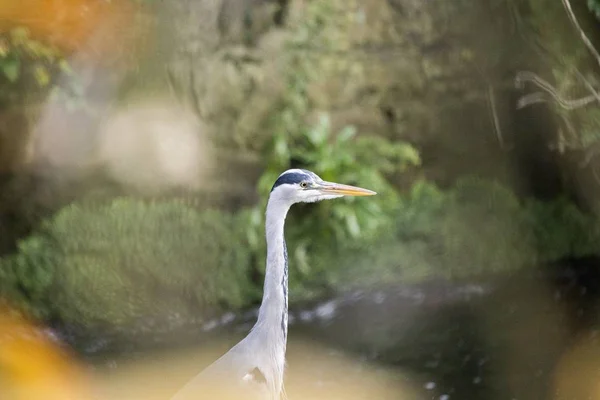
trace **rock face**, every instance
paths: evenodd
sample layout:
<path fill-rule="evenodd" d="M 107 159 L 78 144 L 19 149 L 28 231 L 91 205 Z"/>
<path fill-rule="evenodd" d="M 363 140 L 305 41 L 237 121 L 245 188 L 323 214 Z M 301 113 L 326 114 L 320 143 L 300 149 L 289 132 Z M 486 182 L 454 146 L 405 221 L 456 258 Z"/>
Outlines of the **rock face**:
<path fill-rule="evenodd" d="M 300 62 L 305 73 L 303 101 L 307 103 L 305 117 L 310 123 L 321 111 L 329 112 L 334 130 L 348 124 L 355 125 L 360 134 L 374 134 L 411 142 L 422 151 L 423 167 L 419 173 L 441 184 L 451 183 L 458 175 L 475 172 L 522 187 L 531 187 L 542 176 L 552 175 L 542 183 L 559 192 L 560 173 L 548 174 L 552 167 L 558 169 L 554 155 L 547 145 L 557 138 L 556 118 L 539 108 L 531 113 L 516 111 L 517 96 L 513 83 L 518 70 L 536 69 L 541 59 L 538 41 L 558 44 L 551 50 L 554 54 L 567 51 L 571 42 L 579 44 L 576 33 L 561 43 L 547 28 L 557 19 L 570 26 L 561 7 L 547 0 L 533 0 L 516 4 L 507 0 L 460 1 L 372 0 L 176 0 L 153 4 L 155 27 L 136 78 L 142 91 L 169 91 L 200 118 L 204 130 L 225 153 L 217 156 L 231 172 L 239 192 L 231 193 L 234 204 L 252 196 L 255 182 L 262 166 L 258 156 L 273 133 L 272 120 L 282 114 L 282 106 L 294 89 L 293 78 L 299 75 Z M 91 141 L 85 136 L 74 133 L 68 142 Z M 539 170 L 529 177 L 522 176 L 521 169 Z M 535 37 L 531 34 L 536 29 L 542 33 Z"/>
<path fill-rule="evenodd" d="M 518 66 L 523 64 L 523 41 L 514 25 L 514 11 L 511 2 L 491 0 L 476 3 L 461 1 L 450 4 L 440 1 L 384 0 L 360 1 L 356 0 L 224 1 L 179 1 L 168 4 L 170 43 L 176 43 L 169 65 L 171 85 L 213 128 L 213 136 L 225 148 L 260 150 L 269 136 L 268 121 L 279 112 L 280 103 L 289 87 L 286 77 L 295 72 L 285 59 L 292 52 L 300 53 L 303 61 L 312 66 L 307 88 L 309 108 L 306 118 L 310 120 L 316 112 L 328 111 L 335 129 L 348 124 L 355 125 L 361 133 L 382 135 L 395 139 L 409 140 L 423 151 L 425 176 L 446 183 L 463 173 L 478 170 L 485 174 L 510 181 L 515 178 L 509 165 L 514 161 L 509 153 L 513 138 L 514 96 L 512 82 Z M 285 47 L 292 40 L 296 47 Z"/>
<path fill-rule="evenodd" d="M 255 184 L 263 166 L 261 155 L 274 131 L 272 120 L 281 117 L 301 74 L 303 117 L 311 123 L 321 111 L 329 112 L 334 131 L 347 124 L 355 125 L 360 134 L 373 134 L 410 142 L 421 151 L 423 168 L 417 173 L 442 185 L 450 184 L 461 175 L 475 173 L 500 180 L 519 189 L 518 193 L 552 196 L 564 191 L 563 183 L 582 172 L 576 166 L 582 150 L 575 148 L 575 155 L 558 153 L 550 147 L 562 136 L 558 128 L 568 131 L 554 110 L 544 105 L 516 110 L 517 98 L 524 93 L 515 91 L 513 81 L 519 70 L 535 70 L 551 81 L 554 65 L 547 60 L 581 45 L 580 54 L 587 54 L 559 4 L 550 0 L 515 2 L 508 0 L 457 1 L 377 0 L 177 0 L 152 3 L 155 27 L 145 44 L 149 44 L 132 82 L 104 84 L 95 76 L 91 79 L 105 104 L 137 83 L 143 99 L 167 92 L 200 120 L 201 131 L 215 143 L 215 174 L 207 190 L 229 208 L 255 202 Z M 86 117 L 81 115 L 61 114 L 43 125 L 59 136 L 45 135 L 55 145 L 60 137 L 66 143 L 60 150 L 82 147 L 76 162 L 88 161 L 102 116 Z M 12 158 L 27 159 L 29 149 L 12 133 L 34 129 L 13 127 L 22 123 L 6 112 L 0 128 L 3 157 L 0 161 L 2 170 L 11 170 Z M 592 187 L 600 187 L 593 177 L 575 182 L 589 193 Z M 412 182 L 416 176 L 393 177 L 399 186 Z M 582 56 L 568 57 L 568 64 L 583 65 Z M 563 80 L 567 67 L 557 67 L 563 75 L 555 80 Z M 69 158 L 59 152 L 55 158 L 62 162 Z M 554 33 L 555 20 L 561 23 L 561 30 Z M 571 72 L 569 87 L 576 80 Z"/>

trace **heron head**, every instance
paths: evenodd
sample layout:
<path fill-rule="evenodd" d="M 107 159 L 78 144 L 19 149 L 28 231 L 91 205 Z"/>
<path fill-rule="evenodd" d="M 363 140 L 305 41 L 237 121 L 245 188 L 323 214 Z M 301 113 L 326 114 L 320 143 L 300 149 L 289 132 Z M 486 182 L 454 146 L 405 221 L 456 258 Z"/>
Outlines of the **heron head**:
<path fill-rule="evenodd" d="M 302 169 L 289 169 L 281 174 L 276 181 L 271 190 L 271 194 L 281 200 L 288 200 L 291 204 L 301 202 L 314 202 L 346 196 L 368 196 L 375 195 L 377 192 L 353 186 L 331 182 L 324 181 L 317 175 L 310 171 Z"/>

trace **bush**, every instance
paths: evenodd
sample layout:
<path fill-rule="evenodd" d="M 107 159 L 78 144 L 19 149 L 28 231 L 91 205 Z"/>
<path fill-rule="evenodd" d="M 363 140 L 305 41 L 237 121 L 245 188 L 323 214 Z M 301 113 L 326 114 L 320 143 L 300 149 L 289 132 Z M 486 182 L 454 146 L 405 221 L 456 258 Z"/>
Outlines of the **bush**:
<path fill-rule="evenodd" d="M 273 136 L 272 149 L 266 158 L 267 166 L 258 183 L 258 191 L 264 196 L 263 201 L 253 209 L 248 232 L 250 244 L 260 263 L 254 267 L 258 270 L 263 270 L 266 251 L 264 241 L 264 211 L 268 194 L 273 183 L 282 172 L 290 168 L 304 168 L 314 171 L 325 180 L 361 186 L 376 191 L 379 195 L 366 199 L 348 198 L 341 200 L 323 202 L 305 207 L 296 205 L 290 214 L 286 228 L 290 261 L 290 295 L 294 300 L 312 297 L 322 293 L 340 264 L 326 262 L 328 254 L 342 248 L 348 243 L 370 240 L 391 227 L 389 215 L 395 213 L 400 200 L 397 192 L 386 178 L 386 174 L 391 174 L 421 163 L 417 151 L 407 143 L 393 142 L 381 137 L 369 136 L 357 136 L 353 127 L 347 127 L 336 133 L 332 131 L 328 117 L 324 114 L 318 124 L 291 135 L 278 133 Z"/>
<path fill-rule="evenodd" d="M 76 204 L 62 210 L 35 234 L 19 244 L 19 253 L 0 261 L 0 291 L 30 313 L 41 318 L 57 318 L 65 322 L 87 326 L 128 326 L 145 317 L 158 317 L 160 321 L 176 312 L 186 319 L 209 310 L 244 307 L 259 299 L 263 285 L 250 282 L 255 268 L 264 268 L 264 209 L 245 210 L 233 215 L 211 210 L 199 211 L 179 201 L 173 200 L 149 203 L 130 199 L 117 199 L 101 205 Z M 391 284 L 397 281 L 408 282 L 433 277 L 457 278 L 476 277 L 537 265 L 567 257 L 580 257 L 600 254 L 600 225 L 595 217 L 583 213 L 563 198 L 552 202 L 519 201 L 509 189 L 492 182 L 471 178 L 459 181 L 451 190 L 442 191 L 428 182 L 419 182 L 406 194 L 382 199 L 377 213 L 358 216 L 359 234 L 336 234 L 337 229 L 349 229 L 342 213 L 364 213 L 371 199 L 346 205 L 343 199 L 293 211 L 287 229 L 291 265 L 290 288 L 292 302 L 319 297 L 330 291 L 356 286 Z M 364 220 L 377 217 L 377 229 L 364 228 Z M 342 214 L 333 214 L 338 207 Z"/>
<path fill-rule="evenodd" d="M 2 297 L 11 301 L 28 315 L 38 318 L 49 318 L 51 314 L 51 306 L 48 300 L 48 291 L 54 279 L 55 268 L 58 260 L 51 238 L 44 235 L 31 236 L 18 244 L 18 253 L 0 260 L 0 293 Z"/>
<path fill-rule="evenodd" d="M 537 260 L 532 238 L 532 227 L 525 218 L 525 211 L 512 191 L 496 183 L 473 179 L 464 179 L 458 182 L 448 197 L 446 213 L 440 221 L 440 234 L 443 245 L 443 257 L 445 266 L 450 274 L 457 276 L 481 273 L 503 271 L 519 268 L 525 265 L 533 265 Z"/>
<path fill-rule="evenodd" d="M 40 232 L 21 243 L 19 253 L 2 263 L 2 273 L 12 278 L 11 287 L 19 287 L 25 298 L 33 301 L 38 315 L 46 316 L 52 313 L 64 322 L 95 326 L 117 326 L 133 324 L 141 317 L 161 317 L 175 313 L 189 316 L 204 310 L 222 307 L 237 308 L 246 304 L 255 293 L 249 280 L 249 254 L 236 216 L 210 210 L 200 212 L 178 201 L 150 203 L 128 199 L 118 199 L 100 206 L 72 205 L 59 212 Z"/>
<path fill-rule="evenodd" d="M 527 217 L 532 228 L 535 248 L 542 262 L 552 262 L 566 256 L 583 257 L 595 254 L 600 254 L 600 225 L 598 219 L 593 216 L 582 213 L 576 206 L 565 199 L 559 199 L 550 203 L 534 200 L 526 201 Z"/>
<path fill-rule="evenodd" d="M 361 186 L 378 192 L 378 196 L 367 199 L 347 199 L 307 206 L 296 205 L 289 216 L 286 231 L 290 261 L 290 296 L 292 301 L 317 296 L 329 288 L 342 264 L 330 259 L 330 254 L 338 254 L 338 250 L 361 241 L 368 241 L 388 229 L 391 221 L 389 215 L 394 213 L 399 201 L 398 193 L 387 178 L 411 166 L 420 165 L 418 151 L 408 143 L 392 141 L 385 137 L 362 133 L 358 134 L 352 125 L 334 131 L 328 113 L 318 113 L 329 109 L 326 98 L 316 94 L 322 92 L 320 86 L 330 78 L 340 79 L 346 83 L 356 79 L 363 80 L 363 70 L 355 60 L 340 58 L 340 51 L 346 50 L 351 43 L 336 33 L 353 28 L 347 3 L 320 0 L 309 2 L 300 9 L 291 11 L 287 21 L 288 34 L 282 47 L 281 69 L 285 87 L 278 101 L 276 110 L 265 123 L 263 131 L 274 132 L 271 139 L 261 150 L 265 168 L 256 187 L 263 201 L 249 213 L 248 239 L 256 259 L 254 267 L 257 271 L 264 271 L 265 248 L 264 237 L 264 209 L 271 186 L 282 172 L 290 168 L 305 168 L 313 171 L 326 180 Z M 319 52 L 309 51 L 317 43 Z"/>
<path fill-rule="evenodd" d="M 521 201 L 508 189 L 494 182 L 473 178 L 466 178 L 458 181 L 452 189 L 443 192 L 429 182 L 416 183 L 410 192 L 402 197 L 396 216 L 396 227 L 389 231 L 382 231 L 380 235 L 372 240 L 345 243 L 343 248 L 328 252 L 323 259 L 325 264 L 345 266 L 337 269 L 330 281 L 337 288 L 368 284 L 392 283 L 400 280 L 404 282 L 431 277 L 460 278 L 477 277 L 535 266 L 569 257 L 581 257 L 600 254 L 600 224 L 595 216 L 583 213 L 573 204 L 563 199 L 547 202 L 529 200 Z"/>

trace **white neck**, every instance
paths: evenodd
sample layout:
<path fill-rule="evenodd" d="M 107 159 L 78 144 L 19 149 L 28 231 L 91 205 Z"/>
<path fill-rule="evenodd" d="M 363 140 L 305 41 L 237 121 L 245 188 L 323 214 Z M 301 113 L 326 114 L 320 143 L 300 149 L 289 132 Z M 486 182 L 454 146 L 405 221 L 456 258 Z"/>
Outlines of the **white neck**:
<path fill-rule="evenodd" d="M 287 338 L 288 292 L 288 281 L 287 258 L 284 236 L 284 224 L 286 216 L 291 204 L 287 201 L 271 197 L 267 205 L 266 216 L 266 226 L 267 256 L 265 276 L 263 297 L 258 316 L 257 326 L 270 327 L 269 335 L 274 335 L 274 339 L 282 339 L 284 346 Z"/>
<path fill-rule="evenodd" d="M 264 366 L 263 372 L 271 386 L 271 392 L 277 395 L 277 400 L 282 389 L 285 364 L 285 355 L 287 339 L 288 307 L 288 282 L 287 259 L 284 236 L 284 222 L 291 203 L 271 196 L 267 205 L 266 218 L 267 259 L 266 264 L 263 299 L 259 311 L 258 319 L 249 336 L 256 340 L 259 347 L 254 350 L 261 355 L 260 358 L 266 357 L 268 361 Z"/>

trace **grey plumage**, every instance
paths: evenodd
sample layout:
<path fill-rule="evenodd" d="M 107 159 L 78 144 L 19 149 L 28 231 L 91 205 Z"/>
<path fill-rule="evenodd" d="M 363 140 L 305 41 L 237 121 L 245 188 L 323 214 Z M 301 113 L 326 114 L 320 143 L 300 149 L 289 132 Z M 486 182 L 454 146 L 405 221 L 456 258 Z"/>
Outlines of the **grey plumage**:
<path fill-rule="evenodd" d="M 281 174 L 273 186 L 266 209 L 266 225 L 267 255 L 263 298 L 256 323 L 247 336 L 190 382 L 171 399 L 174 400 L 215 398 L 214 389 L 218 390 L 219 398 L 235 398 L 242 395 L 244 399 L 279 400 L 282 394 L 288 324 L 288 268 L 287 251 L 284 235 L 284 223 L 288 211 L 293 204 L 299 202 L 313 202 L 345 196 L 368 196 L 376 193 L 368 190 L 324 181 L 315 174 L 307 170 L 291 169 Z M 223 390 L 228 392 L 220 397 Z"/>

